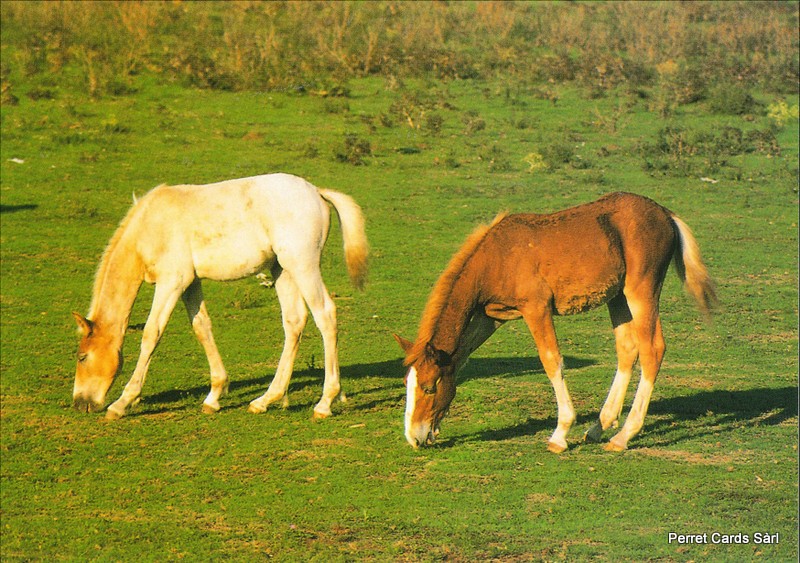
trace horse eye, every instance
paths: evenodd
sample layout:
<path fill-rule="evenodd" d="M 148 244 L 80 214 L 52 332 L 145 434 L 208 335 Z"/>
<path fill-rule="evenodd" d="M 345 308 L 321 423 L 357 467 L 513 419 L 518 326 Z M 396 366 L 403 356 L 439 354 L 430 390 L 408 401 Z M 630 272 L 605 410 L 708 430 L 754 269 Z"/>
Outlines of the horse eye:
<path fill-rule="evenodd" d="M 441 376 L 430 386 L 421 386 L 423 393 L 428 395 L 432 395 L 436 393 L 439 384 L 441 380 Z"/>
<path fill-rule="evenodd" d="M 79 353 L 78 356 L 78 362 L 83 363 L 87 359 L 88 355 L 88 353 Z"/>

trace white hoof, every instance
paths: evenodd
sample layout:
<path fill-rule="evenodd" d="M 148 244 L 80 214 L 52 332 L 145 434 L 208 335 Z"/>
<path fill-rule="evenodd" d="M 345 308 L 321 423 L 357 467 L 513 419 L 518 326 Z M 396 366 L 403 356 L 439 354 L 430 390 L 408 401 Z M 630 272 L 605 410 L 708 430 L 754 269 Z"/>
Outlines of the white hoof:
<path fill-rule="evenodd" d="M 109 407 L 110 408 L 106 411 L 105 418 L 105 419 L 110 421 L 117 420 L 118 420 L 124 416 L 124 412 L 119 412 L 115 410 L 113 410 Z"/>
<path fill-rule="evenodd" d="M 322 420 L 328 418 L 332 413 L 330 408 L 325 408 L 315 407 L 313 414 L 313 418 L 316 420 Z"/>
<path fill-rule="evenodd" d="M 604 451 L 615 452 L 621 452 L 627 449 L 627 442 L 620 438 L 618 434 L 611 439 L 604 447 Z"/>
<path fill-rule="evenodd" d="M 249 405 L 248 409 L 248 413 L 255 414 L 260 414 L 266 412 L 266 407 L 256 400 L 257 401 L 252 401 Z"/>

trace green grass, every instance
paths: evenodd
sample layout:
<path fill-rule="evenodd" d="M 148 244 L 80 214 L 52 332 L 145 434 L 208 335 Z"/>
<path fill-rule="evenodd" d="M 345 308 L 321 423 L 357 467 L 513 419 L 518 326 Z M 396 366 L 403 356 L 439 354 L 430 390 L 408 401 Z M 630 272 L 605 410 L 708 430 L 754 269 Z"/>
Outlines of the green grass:
<path fill-rule="evenodd" d="M 199 91 L 161 82 L 145 74 L 137 79 L 135 95 L 88 100 L 68 89 L 53 88 L 52 96 L 30 96 L 18 85 L 18 105 L 2 105 L 2 218 L 2 560 L 189 560 L 218 559 L 461 561 L 488 560 L 795 560 L 797 555 L 797 217 L 798 121 L 777 130 L 762 111 L 745 117 L 711 114 L 707 103 L 679 106 L 668 120 L 622 90 L 592 101 L 577 89 L 556 84 L 556 105 L 531 86 L 510 89 L 503 81 L 408 82 L 396 91 L 380 78 L 353 80 L 345 99 L 281 93 Z M 390 334 L 413 337 L 429 289 L 466 234 L 501 210 L 551 212 L 618 189 L 650 196 L 679 214 L 693 228 L 723 301 L 713 325 L 704 325 L 673 274 L 669 274 L 661 306 L 668 351 L 643 431 L 619 456 L 579 441 L 597 415 L 614 372 L 613 337 L 605 310 L 556 320 L 577 415 L 568 453 L 549 455 L 544 445 L 555 424 L 555 399 L 523 323 L 510 323 L 483 346 L 461 374 L 458 392 L 436 448 L 414 451 L 404 442 L 401 352 Z M 208 389 L 207 365 L 182 311 L 176 311 L 151 366 L 141 405 L 116 424 L 70 410 L 76 336 L 71 310 L 86 311 L 97 261 L 132 198 L 160 183 L 201 183 L 273 171 L 295 172 L 318 185 L 350 193 L 364 207 L 373 254 L 367 291 L 357 294 L 347 282 L 338 230 L 333 228 L 323 261 L 324 276 L 339 306 L 341 378 L 349 399 L 321 424 L 310 419 L 322 385 L 322 347 L 316 328 L 309 324 L 290 390 L 291 407 L 247 415 L 246 404 L 265 390 L 280 355 L 282 333 L 276 296 L 252 279 L 204 287 L 220 350 L 232 377 L 231 392 L 217 416 L 202 416 L 199 406 Z M 669 545 L 667 533 L 780 533 L 778 545 Z M 720 152 L 719 132 L 725 127 L 775 134 L 779 155 L 748 141 L 741 151 Z M 710 135 L 693 153 L 649 152 L 667 126 Z M 116 398 L 132 369 L 141 333 L 133 329 L 125 343 L 126 369 L 110 394 Z M 130 324 L 144 323 L 153 290 L 144 286 Z M 370 153 L 348 161 L 348 137 L 369 143 Z M 541 154 L 550 169 L 532 169 L 530 154 Z M 403 109 L 417 116 L 418 129 L 409 127 Z M 755 98 L 767 105 L 779 100 L 763 93 Z"/>

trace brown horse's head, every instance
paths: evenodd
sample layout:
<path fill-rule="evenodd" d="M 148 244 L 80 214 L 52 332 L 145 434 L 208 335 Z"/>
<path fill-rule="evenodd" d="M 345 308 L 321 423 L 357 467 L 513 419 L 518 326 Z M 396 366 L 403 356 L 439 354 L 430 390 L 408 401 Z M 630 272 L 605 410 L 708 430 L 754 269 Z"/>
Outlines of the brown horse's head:
<path fill-rule="evenodd" d="M 78 324 L 81 337 L 78 349 L 77 365 L 73 393 L 73 407 L 82 412 L 95 412 L 104 408 L 106 395 L 122 366 L 121 350 L 114 343 L 111 338 L 96 330 L 96 324 L 77 313 L 72 313 Z"/>
<path fill-rule="evenodd" d="M 455 363 L 450 354 L 436 348 L 430 343 L 425 344 L 421 352 L 414 352 L 415 345 L 409 341 L 394 335 L 407 354 L 405 365 L 409 367 L 405 379 L 406 388 L 405 437 L 413 447 L 434 443 L 439 431 L 439 425 L 455 395 Z"/>

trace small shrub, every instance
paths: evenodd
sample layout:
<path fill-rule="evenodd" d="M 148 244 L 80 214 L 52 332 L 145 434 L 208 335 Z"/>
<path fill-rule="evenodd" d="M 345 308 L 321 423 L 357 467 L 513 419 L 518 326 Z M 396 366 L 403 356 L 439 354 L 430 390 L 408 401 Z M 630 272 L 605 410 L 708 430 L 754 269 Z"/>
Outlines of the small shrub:
<path fill-rule="evenodd" d="M 34 101 L 45 100 L 52 100 L 56 98 L 56 94 L 53 89 L 40 87 L 37 86 L 28 91 L 27 96 L 30 99 Z"/>
<path fill-rule="evenodd" d="M 437 135 L 441 133 L 441 130 L 444 123 L 444 119 L 439 113 L 433 113 L 426 116 L 425 121 L 425 129 L 433 135 Z"/>
<path fill-rule="evenodd" d="M 524 116 L 517 119 L 511 118 L 509 123 L 515 128 L 521 130 L 525 130 L 533 128 L 535 125 L 535 120 L 527 116 Z"/>
<path fill-rule="evenodd" d="M 569 163 L 571 167 L 577 170 L 587 170 L 593 168 L 594 164 L 591 160 L 583 158 L 583 157 L 577 154 L 575 154 L 570 158 Z"/>
<path fill-rule="evenodd" d="M 416 91 L 404 91 L 398 100 L 392 103 L 389 109 L 389 114 L 395 116 L 399 121 L 407 123 L 411 128 L 420 129 L 426 122 L 427 117 L 436 109 L 453 109 L 444 99 L 442 92 L 422 92 Z"/>
<path fill-rule="evenodd" d="M 381 125 L 386 128 L 390 128 L 395 126 L 395 123 L 393 119 L 390 114 L 383 112 L 378 115 L 378 120 Z"/>
<path fill-rule="evenodd" d="M 698 66 L 690 64 L 676 65 L 675 73 L 661 73 L 661 81 L 663 86 L 669 93 L 676 103 L 680 105 L 695 103 L 702 100 L 706 97 L 707 72 Z"/>
<path fill-rule="evenodd" d="M 576 77 L 577 66 L 575 62 L 565 50 L 561 50 L 557 54 L 545 55 L 539 58 L 536 73 L 538 79 L 557 83 L 572 81 Z"/>
<path fill-rule="evenodd" d="M 497 157 L 490 160 L 489 165 L 489 172 L 508 172 L 513 171 L 513 167 L 511 163 L 507 158 L 503 157 Z"/>
<path fill-rule="evenodd" d="M 790 107 L 788 105 L 785 101 L 780 101 L 767 107 L 768 112 L 767 115 L 768 119 L 778 128 L 782 128 L 789 120 L 797 120 L 800 116 L 800 112 L 797 105 Z"/>
<path fill-rule="evenodd" d="M 444 164 L 451 169 L 456 169 L 460 167 L 461 163 L 456 156 L 456 155 L 451 153 L 447 155 L 444 160 Z"/>
<path fill-rule="evenodd" d="M 316 159 L 319 155 L 319 150 L 316 144 L 312 141 L 308 141 L 302 150 L 303 157 L 310 159 Z"/>
<path fill-rule="evenodd" d="M 346 99 L 336 98 L 325 98 L 323 105 L 323 109 L 325 113 L 333 115 L 347 113 L 350 111 L 350 107 L 349 103 Z"/>
<path fill-rule="evenodd" d="M 759 104 L 748 91 L 737 85 L 723 84 L 712 90 L 709 96 L 709 108 L 716 113 L 728 115 L 742 115 L 755 113 L 759 109 Z"/>
<path fill-rule="evenodd" d="M 349 98 L 351 95 L 351 91 L 349 87 L 345 85 L 341 84 L 335 84 L 333 85 L 319 90 L 316 94 L 322 97 L 343 98 Z"/>
<path fill-rule="evenodd" d="M 532 173 L 547 169 L 549 167 L 541 154 L 534 152 L 529 154 L 522 160 L 530 166 L 528 171 Z"/>
<path fill-rule="evenodd" d="M 239 297 L 231 302 L 232 307 L 239 310 L 243 310 L 262 307 L 265 303 L 266 297 L 263 291 L 257 287 L 248 287 Z"/>
<path fill-rule="evenodd" d="M 574 158 L 575 152 L 574 148 L 571 144 L 564 142 L 554 142 L 544 146 L 541 150 L 540 153 L 544 161 L 550 169 L 557 169 L 570 162 Z"/>
<path fill-rule="evenodd" d="M 511 171 L 514 169 L 508 157 L 507 151 L 501 146 L 495 143 L 490 146 L 484 146 L 479 154 L 480 159 L 488 163 L 488 170 L 491 172 L 506 172 Z"/>
<path fill-rule="evenodd" d="M 132 85 L 131 81 L 112 77 L 106 82 L 105 89 L 106 93 L 112 96 L 127 96 L 132 95 L 138 92 L 138 88 Z"/>
<path fill-rule="evenodd" d="M 477 112 L 473 110 L 469 110 L 462 120 L 466 127 L 464 133 L 468 135 L 484 130 L 486 126 L 485 120 L 481 118 Z"/>
<path fill-rule="evenodd" d="M 121 124 L 115 119 L 110 119 L 102 122 L 103 132 L 111 134 L 126 134 L 131 132 L 131 128 L 125 125 Z"/>
<path fill-rule="evenodd" d="M 724 126 L 721 131 L 719 136 L 715 141 L 715 147 L 718 153 L 732 155 L 740 154 L 746 150 L 744 135 L 740 128 L 729 126 Z"/>
<path fill-rule="evenodd" d="M 765 154 L 769 156 L 780 156 L 781 152 L 781 148 L 774 133 L 769 129 L 765 129 L 761 130 L 753 130 L 747 133 L 745 138 L 754 151 Z"/>
<path fill-rule="evenodd" d="M 87 142 L 87 137 L 80 132 L 67 132 L 53 135 L 52 140 L 55 144 L 62 145 L 75 145 L 82 144 Z"/>
<path fill-rule="evenodd" d="M 591 126 L 604 131 L 610 135 L 616 135 L 619 131 L 625 127 L 630 120 L 631 116 L 631 105 L 629 104 L 620 102 L 612 109 L 606 112 L 602 112 L 599 108 L 595 108 L 592 112 L 593 119 L 589 122 Z"/>
<path fill-rule="evenodd" d="M 361 138 L 357 134 L 349 133 L 345 133 L 343 146 L 335 149 L 334 154 L 337 160 L 344 163 L 348 163 L 354 165 L 365 165 L 364 157 L 372 155 L 372 150 L 369 140 Z"/>

